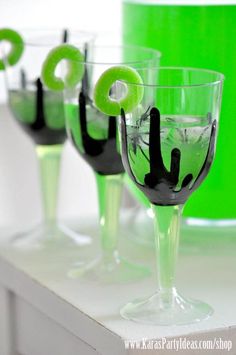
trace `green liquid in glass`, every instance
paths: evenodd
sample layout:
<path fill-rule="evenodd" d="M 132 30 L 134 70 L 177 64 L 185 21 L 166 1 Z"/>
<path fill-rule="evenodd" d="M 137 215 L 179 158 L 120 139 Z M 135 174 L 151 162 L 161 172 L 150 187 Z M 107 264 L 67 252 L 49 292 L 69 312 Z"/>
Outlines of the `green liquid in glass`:
<path fill-rule="evenodd" d="M 70 104 L 65 105 L 65 111 L 67 123 L 67 131 L 76 149 L 93 169 L 96 172 L 102 175 L 114 175 L 123 173 L 124 169 L 119 152 L 119 144 L 116 123 L 116 118 L 107 116 L 102 113 L 95 108 L 89 105 L 86 105 L 86 115 L 81 119 L 78 105 Z M 112 122 L 112 130 L 110 125 Z"/>
<path fill-rule="evenodd" d="M 9 95 L 9 103 L 14 116 L 20 125 L 31 137 L 38 145 L 56 145 L 64 143 L 66 137 L 65 124 L 65 119 L 62 93 L 50 92 L 44 92 L 43 101 L 43 112 L 44 120 L 38 125 L 36 124 L 37 114 L 36 93 L 28 90 L 10 90 Z"/>
<path fill-rule="evenodd" d="M 189 174 L 193 174 L 193 181 L 196 179 L 204 163 L 208 150 L 211 131 L 211 123 L 208 122 L 206 118 L 198 117 L 162 115 L 161 118 L 161 150 L 164 164 L 167 170 L 170 170 L 171 156 L 171 152 L 174 148 L 178 148 L 181 153 L 179 181 L 176 187 L 177 192 L 181 188 L 182 180 Z M 149 155 L 149 123 L 147 120 L 138 130 L 133 126 L 128 124 L 127 127 L 128 143 L 129 161 L 134 175 L 139 183 L 143 184 L 145 175 L 150 172 Z M 139 194 L 137 187 L 133 192 Z M 145 205 L 148 205 L 148 201 L 146 197 Z"/>
<path fill-rule="evenodd" d="M 107 139 L 108 133 L 108 117 L 96 110 L 87 105 L 86 109 L 87 119 L 87 127 L 88 133 L 92 138 L 97 139 Z M 67 123 L 67 128 L 70 134 L 73 134 L 75 144 L 80 153 L 83 154 L 84 150 L 83 151 L 82 137 L 81 128 L 79 118 L 78 109 L 78 105 L 72 104 L 65 104 L 65 112 Z"/>

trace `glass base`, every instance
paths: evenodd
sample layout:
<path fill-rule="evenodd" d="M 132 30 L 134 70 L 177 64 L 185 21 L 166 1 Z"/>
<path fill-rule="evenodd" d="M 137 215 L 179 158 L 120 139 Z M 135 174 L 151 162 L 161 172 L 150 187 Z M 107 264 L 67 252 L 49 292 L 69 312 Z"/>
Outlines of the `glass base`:
<path fill-rule="evenodd" d="M 66 248 L 78 246 L 78 247 L 90 245 L 92 240 L 90 236 L 86 235 L 82 235 L 74 231 L 64 224 L 48 223 L 42 223 L 32 228 L 17 233 L 11 238 L 10 243 L 12 246 L 26 250 L 39 250 L 47 248 Z"/>
<path fill-rule="evenodd" d="M 149 298 L 139 299 L 127 304 L 121 309 L 120 313 L 123 318 L 140 323 L 154 325 L 182 325 L 194 323 L 207 319 L 212 315 L 213 309 L 208 304 L 195 300 L 186 299 L 181 296 L 173 289 L 171 295 L 159 291 L 150 297 Z"/>
<path fill-rule="evenodd" d="M 68 276 L 71 278 L 81 278 L 85 279 L 89 281 L 96 281 L 104 283 L 124 283 L 135 282 L 147 277 L 150 276 L 150 271 L 147 267 L 140 265 L 134 264 L 124 259 L 119 257 L 116 252 L 113 258 L 108 261 L 105 258 L 101 257 L 85 265 L 77 264 L 75 266 L 72 270 L 69 271 Z"/>

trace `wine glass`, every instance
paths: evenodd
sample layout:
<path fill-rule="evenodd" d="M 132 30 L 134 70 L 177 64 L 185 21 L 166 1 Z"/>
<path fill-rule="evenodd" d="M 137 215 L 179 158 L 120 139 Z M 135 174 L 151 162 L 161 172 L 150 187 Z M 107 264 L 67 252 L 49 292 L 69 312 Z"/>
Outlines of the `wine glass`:
<path fill-rule="evenodd" d="M 82 82 L 74 89 L 69 88 L 64 90 L 66 121 L 68 136 L 75 148 L 81 156 L 90 166 L 94 172 L 97 185 L 100 222 L 100 234 L 101 256 L 82 267 L 75 267 L 69 274 L 74 277 L 81 276 L 107 282 L 127 282 L 131 280 L 137 280 L 145 276 L 149 275 L 149 269 L 140 265 L 136 265 L 131 262 L 126 260 L 119 255 L 118 248 L 119 221 L 121 197 L 123 186 L 124 169 L 121 159 L 117 137 L 117 121 L 115 115 L 108 115 L 104 114 L 97 109 L 94 100 L 94 94 L 95 86 L 99 77 L 106 69 L 120 65 L 124 66 L 128 64 L 133 67 L 146 68 L 159 61 L 160 57 L 160 53 L 152 50 L 130 46 L 93 46 L 84 64 L 85 68 L 85 73 Z M 109 94 L 112 96 L 112 87 Z"/>
<path fill-rule="evenodd" d="M 156 81 L 156 85 L 148 85 L 144 79 L 143 84 L 137 85 L 144 90 L 142 101 L 128 113 L 121 107 L 121 127 L 122 160 L 126 171 L 136 185 L 146 196 L 150 202 L 154 216 L 155 232 L 156 258 L 158 278 L 158 287 L 156 292 L 150 297 L 139 299 L 129 303 L 121 309 L 121 314 L 124 318 L 138 322 L 161 325 L 173 325 L 186 324 L 200 321 L 209 317 L 213 311 L 209 305 L 200 301 L 193 300 L 182 297 L 177 291 L 174 284 L 175 267 L 179 241 L 179 233 L 181 214 L 185 203 L 192 193 L 196 190 L 206 177 L 213 162 L 214 156 L 222 92 L 223 75 L 210 70 L 172 67 L 168 68 L 149 69 Z M 119 81 L 116 86 L 117 96 L 121 97 L 125 91 L 132 89 L 135 84 Z"/>
<path fill-rule="evenodd" d="M 32 30 L 23 30 L 19 32 L 24 42 L 24 52 L 17 64 L 12 66 L 6 55 L 6 83 L 8 91 L 10 109 L 16 121 L 21 128 L 33 141 L 39 164 L 41 179 L 42 195 L 44 210 L 44 218 L 41 223 L 26 231 L 19 231 L 12 239 L 12 243 L 16 246 L 28 249 L 43 248 L 50 246 L 63 245 L 85 245 L 91 242 L 90 236 L 81 236 L 73 231 L 67 226 L 59 222 L 56 214 L 58 189 L 61 155 L 66 138 L 65 121 L 63 101 L 63 94 L 60 92 L 55 92 L 46 88 L 40 79 L 42 64 L 48 52 L 58 44 L 63 43 L 76 43 L 80 48 L 81 52 L 89 51 L 89 47 L 95 37 L 91 34 L 79 31 L 34 29 Z"/>

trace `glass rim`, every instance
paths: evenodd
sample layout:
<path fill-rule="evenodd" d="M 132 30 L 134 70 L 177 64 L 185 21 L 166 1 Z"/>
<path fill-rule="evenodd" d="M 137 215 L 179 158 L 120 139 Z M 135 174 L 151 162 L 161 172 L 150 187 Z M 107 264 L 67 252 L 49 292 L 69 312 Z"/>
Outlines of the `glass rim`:
<path fill-rule="evenodd" d="M 63 35 L 63 34 L 66 29 L 70 33 L 77 34 L 81 36 L 81 42 L 78 35 L 78 40 L 74 41 L 73 42 L 75 46 L 78 45 L 83 44 L 87 41 L 85 40 L 91 41 L 95 39 L 97 35 L 93 32 L 87 31 L 71 28 L 61 28 L 57 27 L 53 28 L 46 28 L 48 27 L 43 28 L 37 27 L 33 28 L 29 27 L 29 28 L 25 27 L 27 28 L 12 28 L 16 31 L 22 36 L 24 43 L 25 46 L 38 47 L 49 47 L 56 46 L 61 43 L 59 43 L 50 41 L 45 43 L 37 43 L 32 40 L 25 39 L 23 36 L 24 33 L 32 33 L 33 35 L 38 33 L 42 33 L 42 34 L 46 33 L 53 34 L 57 33 Z"/>
<path fill-rule="evenodd" d="M 164 85 L 141 83 L 133 83 L 129 82 L 126 80 L 117 80 L 117 83 L 118 82 L 129 85 L 141 87 L 160 88 L 174 88 L 189 88 L 204 87 L 216 85 L 222 83 L 225 79 L 225 75 L 220 72 L 214 70 L 201 68 L 192 67 L 174 66 L 160 66 L 158 67 L 154 67 L 146 68 L 147 70 L 151 70 L 155 69 L 159 71 L 162 70 L 170 70 L 174 71 L 175 70 L 193 72 L 200 72 L 204 73 L 213 74 L 217 77 L 219 77 L 215 80 L 209 81 L 203 83 L 197 84 L 180 84 Z"/>
<path fill-rule="evenodd" d="M 92 49 L 106 49 L 110 50 L 115 49 L 123 49 L 127 48 L 128 49 L 139 50 L 143 52 L 144 53 L 152 53 L 154 57 L 150 58 L 143 59 L 137 60 L 132 60 L 124 61 L 120 60 L 114 61 L 108 60 L 107 62 L 105 61 L 85 60 L 79 61 L 68 59 L 68 62 L 77 62 L 81 63 L 85 65 L 98 65 L 103 66 L 108 65 L 112 66 L 119 65 L 132 65 L 139 64 L 147 62 L 154 61 L 161 58 L 162 54 L 159 50 L 154 50 L 156 49 L 141 46 L 126 44 L 108 45 L 110 44 L 94 44 L 93 46 L 92 44 Z M 142 67 L 140 67 L 136 69 L 142 69 Z"/>

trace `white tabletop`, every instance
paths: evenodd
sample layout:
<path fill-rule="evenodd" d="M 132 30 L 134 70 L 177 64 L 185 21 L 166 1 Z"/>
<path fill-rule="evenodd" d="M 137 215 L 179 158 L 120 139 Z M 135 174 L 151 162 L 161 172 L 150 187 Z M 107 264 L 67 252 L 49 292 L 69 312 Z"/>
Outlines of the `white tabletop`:
<path fill-rule="evenodd" d="M 149 326 L 139 324 L 122 319 L 119 313 L 120 307 L 130 300 L 140 296 L 148 295 L 155 291 L 156 283 L 155 275 L 141 282 L 125 285 L 103 285 L 78 279 L 69 279 L 67 273 L 75 262 L 79 261 L 82 249 L 61 250 L 34 252 L 29 253 L 15 250 L 9 246 L 7 242 L 3 242 L 0 251 L 0 281 L 29 302 L 34 305 L 92 346 L 103 354 L 108 354 L 111 349 L 114 354 L 123 354 L 124 340 L 158 339 L 165 337 L 187 336 L 191 338 L 208 333 L 219 336 L 224 336 L 232 340 L 236 338 L 236 285 L 235 281 L 236 265 L 236 228 L 193 229 L 186 226 L 182 228 L 180 254 L 178 262 L 177 286 L 183 295 L 207 301 L 214 309 L 214 315 L 209 319 L 196 324 L 185 326 Z M 120 248 L 124 255 L 130 259 L 149 264 L 155 271 L 154 262 L 154 251 L 150 248 L 135 244 L 132 240 L 122 239 Z M 97 234 L 95 218 L 80 223 L 76 228 L 84 233 Z M 7 232 L 1 232 L 2 236 Z M 79 327 L 82 321 L 83 327 Z"/>

